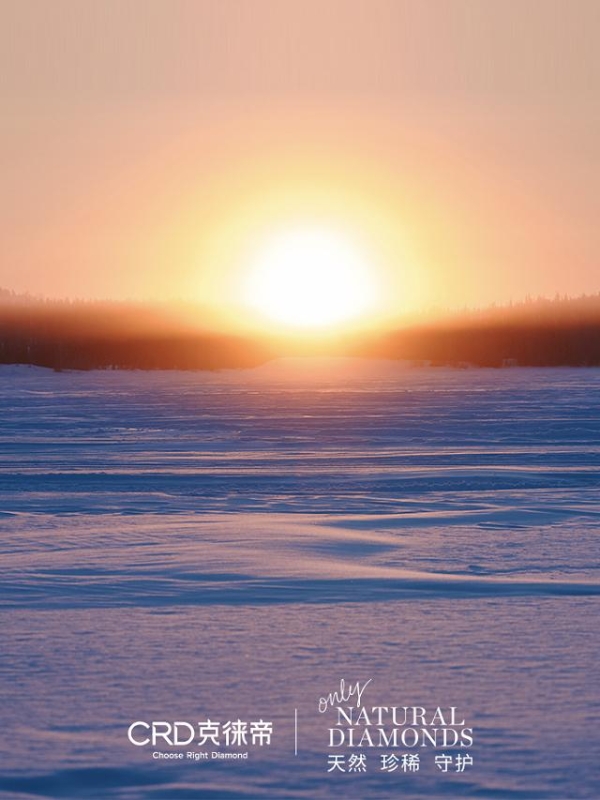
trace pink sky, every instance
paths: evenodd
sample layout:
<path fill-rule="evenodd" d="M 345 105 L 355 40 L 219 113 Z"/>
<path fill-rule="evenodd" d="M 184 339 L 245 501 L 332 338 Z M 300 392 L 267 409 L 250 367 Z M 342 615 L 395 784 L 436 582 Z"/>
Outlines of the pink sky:
<path fill-rule="evenodd" d="M 0 150 L 2 162 L 0 287 L 54 296 L 164 298 L 183 297 L 226 308 L 242 270 L 245 244 L 258 231 L 309 216 L 366 234 L 388 288 L 388 312 L 438 305 L 476 305 L 540 294 L 595 292 L 599 290 L 597 201 L 600 184 L 600 5 L 595 1 L 437 0 L 301 0 L 110 0 L 100 3 L 58 0 L 7 0 L 0 11 L 0 76 L 3 104 Z"/>

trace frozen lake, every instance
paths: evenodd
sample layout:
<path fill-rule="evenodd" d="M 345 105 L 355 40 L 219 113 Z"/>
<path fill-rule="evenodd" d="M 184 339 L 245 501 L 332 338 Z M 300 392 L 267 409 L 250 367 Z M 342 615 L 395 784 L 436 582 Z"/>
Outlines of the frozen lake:
<path fill-rule="evenodd" d="M 388 362 L 289 360 L 247 371 L 214 373 L 132 372 L 59 373 L 27 367 L 0 367 L 0 509 L 2 576 L 0 591 L 0 796 L 7 798 L 99 797 L 128 799 L 323 798 L 598 798 L 600 691 L 598 687 L 600 460 L 600 369 L 538 369 L 474 370 L 412 369 Z M 367 705 L 458 708 L 474 730 L 473 763 L 463 773 L 436 768 L 432 747 L 422 749 L 419 772 L 381 770 L 382 754 L 416 752 L 405 747 L 369 749 L 367 772 L 328 772 L 328 755 L 359 753 L 360 749 L 328 747 L 331 716 L 317 712 L 318 699 L 339 686 L 340 679 L 371 683 Z M 135 747 L 126 737 L 132 721 L 202 720 L 272 720 L 271 745 L 247 747 L 248 760 L 169 761 L 151 756 L 169 747 Z"/>

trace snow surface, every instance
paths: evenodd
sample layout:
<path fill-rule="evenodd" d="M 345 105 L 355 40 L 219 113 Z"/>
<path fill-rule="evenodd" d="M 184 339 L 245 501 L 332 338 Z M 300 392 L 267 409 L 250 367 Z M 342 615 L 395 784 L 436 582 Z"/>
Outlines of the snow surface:
<path fill-rule="evenodd" d="M 254 370 L 212 373 L 142 372 L 61 373 L 26 367 L 0 367 L 1 680 L 0 685 L 0 796 L 5 797 L 193 798 L 465 797 L 498 798 L 597 798 L 600 779 L 598 761 L 600 696 L 597 675 L 600 424 L 600 370 L 559 369 L 458 370 L 422 368 L 382 361 L 289 359 Z M 463 774 L 444 774 L 426 765 L 415 775 L 381 773 L 374 765 L 366 775 L 327 774 L 327 726 L 316 710 L 317 697 L 334 689 L 342 677 L 349 681 L 373 679 L 373 704 L 459 707 L 475 728 L 474 766 Z M 242 763 L 160 763 L 126 741 L 126 727 L 135 720 L 226 719 L 247 715 L 275 721 L 274 743 Z M 299 755 L 294 757 L 293 709 L 299 714 Z"/>

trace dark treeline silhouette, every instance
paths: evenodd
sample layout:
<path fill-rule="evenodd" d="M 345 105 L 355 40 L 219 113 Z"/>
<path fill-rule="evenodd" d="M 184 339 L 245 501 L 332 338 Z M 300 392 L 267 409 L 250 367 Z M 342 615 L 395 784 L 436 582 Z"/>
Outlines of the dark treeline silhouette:
<path fill-rule="evenodd" d="M 42 301 L 0 290 L 0 363 L 37 365 L 57 369 L 214 369 L 256 366 L 278 356 L 309 354 L 354 355 L 402 359 L 431 365 L 520 366 L 600 366 L 600 294 L 575 298 L 529 299 L 522 303 L 454 313 L 441 313 L 384 333 L 366 333 L 350 336 L 272 339 L 221 333 L 201 328 L 202 310 L 190 307 L 154 307 L 129 303 L 85 301 Z"/>
<path fill-rule="evenodd" d="M 435 365 L 470 365 L 491 367 L 508 366 L 600 366 L 600 294 L 575 298 L 529 299 L 522 303 L 464 312 L 445 316 L 434 323 L 413 324 L 388 334 L 363 349 L 364 354 L 426 362 Z"/>
<path fill-rule="evenodd" d="M 507 366 L 600 366 L 600 325 L 549 325 L 536 327 L 525 325 L 454 327 L 447 329 L 419 327 L 392 334 L 377 345 L 363 350 L 363 354 L 389 358 L 398 358 L 424 362 L 434 365 L 498 367 Z"/>
<path fill-rule="evenodd" d="M 190 319 L 190 308 L 151 307 L 139 304 L 86 301 L 37 301 L 3 292 L 0 296 L 0 364 L 28 364 L 61 369 L 212 369 L 256 366 L 272 357 L 265 344 L 244 337 L 203 330 L 198 323 Z"/>

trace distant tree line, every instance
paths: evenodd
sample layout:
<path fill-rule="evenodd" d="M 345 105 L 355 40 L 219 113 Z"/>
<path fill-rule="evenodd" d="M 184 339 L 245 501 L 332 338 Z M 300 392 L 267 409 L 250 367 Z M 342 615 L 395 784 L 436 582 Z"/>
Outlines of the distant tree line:
<path fill-rule="evenodd" d="M 66 369 L 88 370 L 93 369 L 202 369 L 206 370 L 255 366 L 269 359 L 270 355 L 264 344 L 242 337 L 204 330 L 196 323 L 180 318 L 176 310 L 124 303 L 108 303 L 89 301 L 37 301 L 11 296 L 7 301 L 0 291 L 0 364 L 29 364 L 61 370 Z"/>
<path fill-rule="evenodd" d="M 391 334 L 374 347 L 368 348 L 369 354 L 383 357 L 425 362 L 435 366 L 445 365 L 462 366 L 472 365 L 485 367 L 518 366 L 600 366 L 600 320 L 597 324 L 541 325 L 489 325 L 440 328 L 412 328 Z"/>
<path fill-rule="evenodd" d="M 571 298 L 556 296 L 553 300 L 528 298 L 521 303 L 443 315 L 435 322 L 417 323 L 384 336 L 375 345 L 374 352 L 384 357 L 423 361 L 436 365 L 468 365 L 494 367 L 518 365 L 525 366 L 600 366 L 600 294 Z"/>
<path fill-rule="evenodd" d="M 522 303 L 450 314 L 438 312 L 435 320 L 428 318 L 385 333 L 371 333 L 303 343 L 296 339 L 265 340 L 257 337 L 228 335 L 202 328 L 197 318 L 166 307 L 159 309 L 139 304 L 72 301 L 41 301 L 0 290 L 0 364 L 30 364 L 57 369 L 218 369 L 256 366 L 278 356 L 309 354 L 354 355 L 403 359 L 431 365 L 482 366 L 600 366 L 600 294 L 575 298 L 529 299 Z"/>

